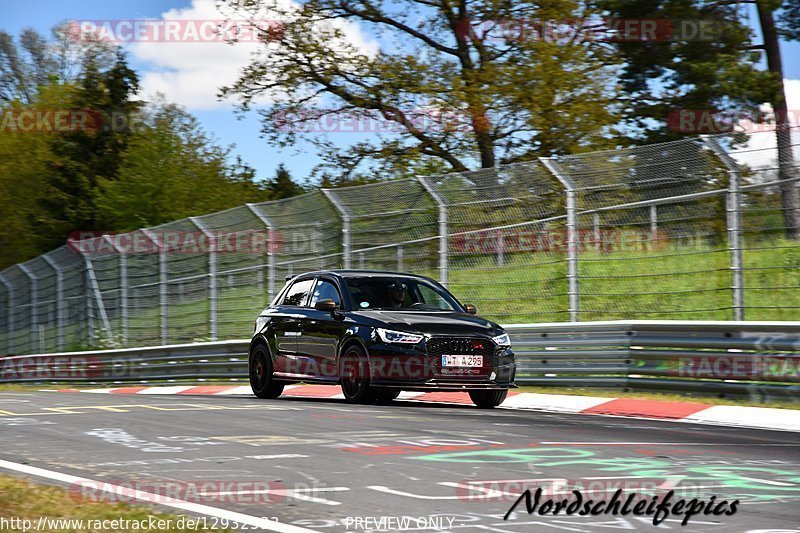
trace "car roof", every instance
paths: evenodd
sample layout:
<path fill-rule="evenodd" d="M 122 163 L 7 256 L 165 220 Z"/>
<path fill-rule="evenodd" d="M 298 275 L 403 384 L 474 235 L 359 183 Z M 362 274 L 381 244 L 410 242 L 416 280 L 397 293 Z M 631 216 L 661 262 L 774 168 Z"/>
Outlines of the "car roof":
<path fill-rule="evenodd" d="M 334 269 L 332 270 L 322 270 L 305 272 L 297 275 L 287 276 L 286 281 L 302 276 L 323 275 L 328 275 L 343 278 L 370 277 L 406 277 L 436 281 L 429 277 L 403 272 L 372 270 L 358 269 Z"/>

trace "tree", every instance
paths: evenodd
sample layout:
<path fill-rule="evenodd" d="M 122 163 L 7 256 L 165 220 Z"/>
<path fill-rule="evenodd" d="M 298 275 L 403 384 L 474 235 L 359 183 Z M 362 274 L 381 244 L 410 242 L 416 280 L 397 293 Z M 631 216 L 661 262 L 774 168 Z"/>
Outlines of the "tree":
<path fill-rule="evenodd" d="M 36 237 L 42 231 L 37 222 L 41 215 L 39 201 L 43 196 L 46 183 L 45 179 L 50 170 L 53 156 L 47 135 L 4 129 L 0 129 L 0 248 L 3 252 L 0 258 L 0 269 L 31 258 L 44 251 Z M 53 87 L 38 96 L 42 108 L 49 107 L 50 99 L 59 100 L 64 96 L 60 94 L 68 90 L 63 87 Z M 22 106 L 18 103 L 14 105 L 0 106 L 0 116 L 19 110 Z"/>
<path fill-rule="evenodd" d="M 282 162 L 276 170 L 275 177 L 267 183 L 264 188 L 269 194 L 270 200 L 277 200 L 287 198 L 301 194 L 305 192 L 301 186 L 294 182 L 289 172 Z"/>
<path fill-rule="evenodd" d="M 183 218 L 222 210 L 249 202 L 267 200 L 269 195 L 252 181 L 253 170 L 239 161 L 232 166 L 228 162 L 229 151 L 216 146 L 200 126 L 195 118 L 174 104 L 161 103 L 148 111 L 143 126 L 132 134 L 117 176 L 100 178 L 95 196 L 99 222 L 106 228 L 117 230 L 131 230 L 158 225 Z"/>
<path fill-rule="evenodd" d="M 642 143 L 658 142 L 683 137 L 688 133 L 670 128 L 668 122 L 671 115 L 679 110 L 698 110 L 710 112 L 732 110 L 748 110 L 756 115 L 760 105 L 772 97 L 777 89 L 777 81 L 774 75 L 759 69 L 759 53 L 752 48 L 753 33 L 739 17 L 736 2 L 697 0 L 600 0 L 598 4 L 611 19 L 656 21 L 663 25 L 668 21 L 675 21 L 672 33 L 667 26 L 663 35 L 653 40 L 621 40 L 616 44 L 625 61 L 620 76 L 627 104 L 624 115 L 625 125 L 633 130 L 635 139 Z M 712 29 L 700 25 L 708 21 L 715 21 Z M 692 23 L 682 35 L 682 22 Z"/>
<path fill-rule="evenodd" d="M 800 0 L 790 0 L 782 14 L 783 30 L 775 25 L 775 12 L 783 5 L 780 0 L 711 1 L 707 0 L 603 0 L 599 3 L 611 16 L 626 19 L 646 19 L 696 21 L 716 21 L 713 42 L 703 39 L 620 43 L 620 51 L 625 59 L 625 67 L 622 74 L 623 87 L 629 93 L 632 104 L 628 107 L 627 122 L 639 130 L 639 141 L 650 143 L 683 136 L 686 132 L 671 130 L 667 125 L 670 114 L 682 110 L 702 110 L 709 113 L 729 110 L 742 111 L 758 120 L 762 115 L 759 109 L 762 104 L 769 103 L 775 112 L 779 167 L 779 179 L 788 179 L 793 175 L 794 169 L 778 37 L 782 30 L 786 37 L 797 36 L 797 19 L 791 15 L 800 13 Z M 800 200 L 794 183 L 783 182 L 781 189 L 784 224 L 787 236 L 800 239 Z M 742 4 L 755 4 L 764 40 L 763 44 L 755 44 L 755 36 L 741 16 Z M 761 58 L 760 49 L 766 54 L 767 71 L 758 66 Z"/>
<path fill-rule="evenodd" d="M 765 53 L 769 72 L 773 74 L 777 80 L 777 87 L 769 102 L 775 115 L 776 137 L 778 156 L 778 178 L 781 182 L 779 187 L 781 191 L 781 206 L 783 214 L 783 223 L 787 237 L 800 240 L 800 195 L 795 181 L 787 181 L 797 176 L 793 152 L 791 122 L 783 80 L 783 71 L 779 40 L 779 32 L 791 39 L 800 40 L 800 23 L 791 15 L 800 15 L 800 0 L 791 0 L 781 19 L 786 25 L 782 32 L 775 23 L 775 11 L 781 7 L 782 2 L 774 0 L 759 0 L 756 4 L 763 40 L 762 47 Z"/>
<path fill-rule="evenodd" d="M 236 83 L 222 89 L 221 94 L 237 96 L 242 111 L 263 96 L 273 97 L 274 101 L 262 114 L 263 131 L 271 143 L 284 147 L 304 136 L 317 145 L 324 156 L 332 146 L 318 136 L 302 133 L 327 119 L 346 127 L 346 121 L 370 121 L 394 127 L 391 133 L 341 149 L 336 164 L 344 178 L 360 177 L 374 180 L 376 164 L 394 167 L 434 167 L 457 171 L 533 159 L 542 155 L 579 152 L 612 145 L 612 126 L 616 121 L 612 67 L 616 65 L 613 49 L 540 39 L 526 34 L 503 36 L 505 21 L 538 20 L 564 20 L 592 15 L 593 11 L 578 0 L 537 4 L 520 2 L 425 0 L 382 2 L 378 0 L 315 0 L 289 6 L 280 0 L 227 0 L 232 16 L 242 17 L 241 9 L 256 18 L 277 17 L 283 22 L 279 32 L 272 28 L 262 32 L 265 52 L 255 57 Z M 357 35 L 350 40 L 359 25 L 381 36 L 381 46 L 356 45 Z"/>
<path fill-rule="evenodd" d="M 134 98 L 139 89 L 138 76 L 128 65 L 122 52 L 118 51 L 113 65 L 105 71 L 91 58 L 86 61 L 72 98 L 62 103 L 64 107 L 86 111 L 91 119 L 84 128 L 52 133 L 51 146 L 55 158 L 47 179 L 45 195 L 40 201 L 44 212 L 41 221 L 45 244 L 52 247 L 61 243 L 71 232 L 98 229 L 98 220 L 95 206 L 95 194 L 99 180 L 115 180 L 131 134 L 131 129 L 120 122 L 120 118 L 128 119 L 135 116 L 142 104 Z"/>
<path fill-rule="evenodd" d="M 70 32 L 69 23 L 54 26 L 51 32 L 51 39 L 30 28 L 22 30 L 17 44 L 12 35 L 0 30 L 0 102 L 21 102 L 27 104 L 34 103 L 39 88 L 52 82 L 65 83 L 72 83 L 77 81 L 89 61 L 95 63 L 102 71 L 110 68 L 114 64 L 116 48 L 109 43 L 75 38 Z"/>

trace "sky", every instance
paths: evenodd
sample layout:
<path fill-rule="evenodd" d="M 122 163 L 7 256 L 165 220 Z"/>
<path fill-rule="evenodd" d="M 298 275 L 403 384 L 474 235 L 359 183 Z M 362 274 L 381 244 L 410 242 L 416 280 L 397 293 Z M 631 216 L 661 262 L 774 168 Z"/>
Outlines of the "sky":
<path fill-rule="evenodd" d="M 307 176 L 318 161 L 313 147 L 303 141 L 294 147 L 280 148 L 270 146 L 259 134 L 260 127 L 258 114 L 252 111 L 243 115 L 235 113 L 231 102 L 220 102 L 216 96 L 220 86 L 235 81 L 238 71 L 247 64 L 249 55 L 255 45 L 242 44 L 161 42 L 124 44 L 131 66 L 139 73 L 143 88 L 141 96 L 148 100 L 160 91 L 170 101 L 180 104 L 197 117 L 202 125 L 222 145 L 235 145 L 231 156 L 238 155 L 256 169 L 258 179 L 271 179 L 279 163 L 284 163 L 295 178 L 301 180 Z M 216 13 L 215 0 L 4 0 L 1 29 L 15 35 L 28 26 L 46 34 L 54 25 L 66 20 L 89 20 L 172 19 L 199 20 L 224 18 Z M 785 76 L 790 109 L 800 110 L 800 43 L 782 43 Z M 375 48 L 377 41 L 375 37 L 354 31 L 349 34 L 352 41 L 363 48 Z M 341 134 L 329 137 L 340 145 L 355 141 L 360 134 Z"/>

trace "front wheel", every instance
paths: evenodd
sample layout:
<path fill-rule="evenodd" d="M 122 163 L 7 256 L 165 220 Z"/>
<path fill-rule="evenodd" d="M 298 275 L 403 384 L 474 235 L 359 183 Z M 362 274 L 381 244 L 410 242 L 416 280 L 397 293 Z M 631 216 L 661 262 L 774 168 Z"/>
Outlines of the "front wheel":
<path fill-rule="evenodd" d="M 340 375 L 342 392 L 347 403 L 371 403 L 374 399 L 374 393 L 370 383 L 367 357 L 363 349 L 356 345 L 350 345 L 340 360 Z"/>
<path fill-rule="evenodd" d="M 400 393 L 400 389 L 381 388 L 374 390 L 374 395 L 376 402 L 382 404 L 386 403 L 390 403 L 394 400 L 398 398 Z"/>
<path fill-rule="evenodd" d="M 271 356 L 263 345 L 259 345 L 253 351 L 250 356 L 249 365 L 249 375 L 251 387 L 256 397 L 264 399 L 273 399 L 278 397 L 283 392 L 284 384 L 275 380 L 273 376 L 273 368 Z"/>
<path fill-rule="evenodd" d="M 474 390 L 469 392 L 470 397 L 474 404 L 479 408 L 486 409 L 490 409 L 500 405 L 506 398 L 508 391 L 506 390 Z"/>

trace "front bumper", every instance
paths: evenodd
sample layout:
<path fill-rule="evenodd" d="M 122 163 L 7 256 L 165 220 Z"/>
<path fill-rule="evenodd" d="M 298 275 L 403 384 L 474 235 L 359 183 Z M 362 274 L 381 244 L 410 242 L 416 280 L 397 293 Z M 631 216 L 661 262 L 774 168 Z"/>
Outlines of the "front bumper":
<path fill-rule="evenodd" d="M 442 367 L 442 354 L 464 353 L 435 347 L 432 343 L 410 347 L 400 347 L 396 345 L 376 344 L 369 348 L 370 374 L 370 381 L 375 386 L 425 391 L 426 390 L 454 391 L 475 390 L 504 390 L 517 387 L 514 383 L 516 368 L 515 356 L 511 348 L 503 348 L 490 344 L 481 345 L 481 352 L 472 352 L 471 355 L 482 355 L 484 363 L 482 367 Z M 476 340 L 486 343 L 487 339 L 480 338 Z"/>

